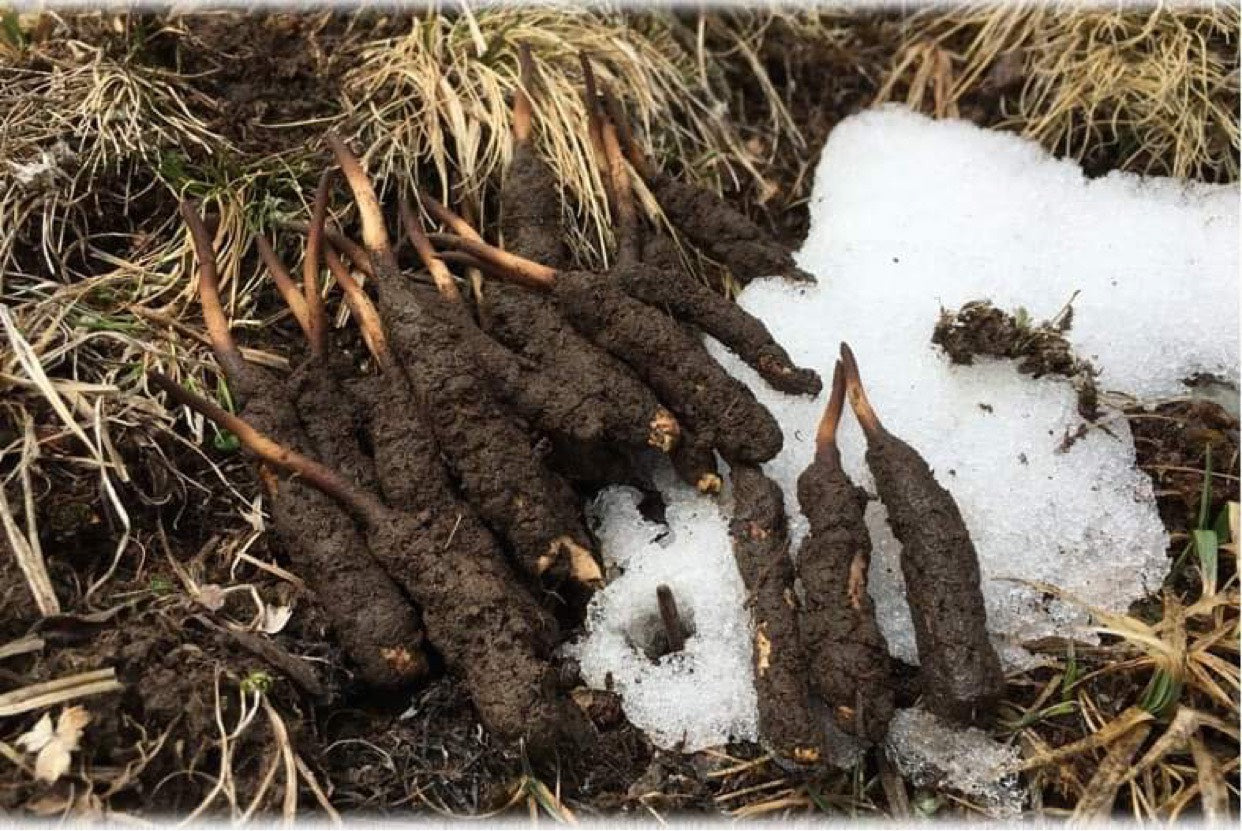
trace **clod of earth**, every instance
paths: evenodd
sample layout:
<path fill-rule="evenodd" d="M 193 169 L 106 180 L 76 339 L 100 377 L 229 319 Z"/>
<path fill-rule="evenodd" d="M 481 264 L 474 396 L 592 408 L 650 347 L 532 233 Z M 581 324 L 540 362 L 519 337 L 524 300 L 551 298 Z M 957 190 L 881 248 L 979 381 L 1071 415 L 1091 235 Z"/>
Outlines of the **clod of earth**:
<path fill-rule="evenodd" d="M 963 305 L 956 313 L 944 309 L 932 333 L 932 342 L 940 346 L 955 364 L 970 365 L 978 355 L 1017 360 L 1019 371 L 1037 378 L 1049 374 L 1062 376 L 1073 381 L 1077 390 L 1079 414 L 1092 422 L 1100 416 L 1096 383 L 1098 372 L 1091 362 L 1078 357 L 1065 335 L 1072 325 L 1073 307 L 1069 304 L 1058 318 L 1035 325 L 1031 324 L 1020 310 L 1018 316 L 996 308 L 989 301 L 975 301 Z"/>
<path fill-rule="evenodd" d="M 823 740 L 810 698 L 807 658 L 799 625 L 799 603 L 794 586 L 794 568 L 789 556 L 788 526 L 781 489 L 756 467 L 735 464 L 731 470 L 735 511 L 730 526 L 735 560 L 746 587 L 754 624 L 753 665 L 757 698 L 760 733 L 776 754 L 799 763 L 810 764 L 820 761 Z"/>
<path fill-rule="evenodd" d="M 307 581 L 345 651 L 358 666 L 361 680 L 372 686 L 389 687 L 405 685 L 424 675 L 428 666 L 421 650 L 423 635 L 416 610 L 372 556 L 350 517 L 325 496 L 296 480 L 278 482 L 261 475 L 267 487 L 275 533 L 295 569 Z M 292 448 L 320 451 L 310 434 L 345 435 L 348 425 L 327 422 L 331 415 L 325 411 L 297 409 L 294 402 L 298 379 L 319 374 L 313 358 L 289 380 L 279 380 L 262 370 L 245 363 L 231 336 L 219 298 L 216 260 L 206 228 L 193 207 L 185 202 L 181 210 L 191 234 L 199 265 L 199 286 L 202 306 L 213 347 L 244 417 Z M 309 319 L 295 312 L 299 320 Z"/>
<path fill-rule="evenodd" d="M 817 434 L 815 457 L 797 481 L 798 499 L 810 528 L 798 551 L 797 570 L 805 595 L 800 623 L 809 661 L 811 683 L 816 693 L 826 702 L 839 728 L 871 742 L 882 742 L 894 711 L 893 680 L 889 671 L 888 647 L 876 621 L 874 605 L 866 587 L 872 548 L 864 517 L 867 494 L 852 483 L 844 472 L 836 442 L 836 431 L 844 404 L 845 378 L 839 363 L 833 378 L 832 392 Z"/>
<path fill-rule="evenodd" d="M 868 401 L 852 351 L 842 343 L 842 365 L 848 398 L 868 440 L 866 457 L 895 536 L 902 543 L 901 561 L 914 628 L 928 710 L 957 724 L 986 719 L 1003 692 L 1004 678 L 998 657 L 988 637 L 977 553 L 954 499 L 940 484 L 917 451 L 885 430 Z"/>

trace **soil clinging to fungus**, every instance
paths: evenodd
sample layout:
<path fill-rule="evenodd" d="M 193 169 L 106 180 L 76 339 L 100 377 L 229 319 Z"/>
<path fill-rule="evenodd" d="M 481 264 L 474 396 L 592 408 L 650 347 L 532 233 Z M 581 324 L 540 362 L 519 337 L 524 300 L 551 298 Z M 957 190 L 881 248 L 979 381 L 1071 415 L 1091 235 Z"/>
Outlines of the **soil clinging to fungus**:
<path fill-rule="evenodd" d="M 421 649 L 423 635 L 416 610 L 374 559 L 351 517 L 324 495 L 299 481 L 280 481 L 261 475 L 269 501 L 275 534 L 297 574 L 307 582 L 347 654 L 358 665 L 361 681 L 373 687 L 395 687 L 409 684 L 426 674 L 427 664 Z M 215 256 L 207 230 L 193 205 L 183 202 L 180 210 L 190 230 L 198 261 L 201 302 L 214 349 L 245 419 L 298 450 L 315 448 L 300 420 L 294 402 L 296 384 L 278 380 L 260 368 L 245 364 L 231 336 L 219 297 Z M 330 417 L 327 413 L 316 413 L 312 427 Z"/>
<path fill-rule="evenodd" d="M 852 352 L 842 343 L 842 364 L 848 398 L 868 440 L 866 458 L 895 535 L 902 545 L 901 562 L 915 632 L 927 709 L 949 721 L 964 723 L 986 720 L 1003 692 L 1004 677 L 998 657 L 988 637 L 978 557 L 958 507 L 917 451 L 884 429 L 867 399 Z"/>
<path fill-rule="evenodd" d="M 746 588 L 754 625 L 753 664 L 757 696 L 760 734 L 776 754 L 799 763 L 810 764 L 820 761 L 822 737 L 810 700 L 807 661 L 799 628 L 798 614 L 800 605 L 794 589 L 794 568 L 789 556 L 788 526 L 780 487 L 755 467 L 735 464 L 731 470 L 735 514 L 729 525 L 735 559 Z"/>
<path fill-rule="evenodd" d="M 582 582 L 594 582 L 599 574 L 577 500 L 568 484 L 543 466 L 531 448 L 531 439 L 496 400 L 471 348 L 482 340 L 501 348 L 476 329 L 478 339 L 468 334 L 472 326 L 462 305 L 404 280 L 398 271 L 377 198 L 357 158 L 333 135 L 328 139 L 360 208 L 364 240 L 374 270 L 379 312 L 393 353 L 426 410 L 439 446 L 468 500 L 488 524 L 512 544 L 525 571 L 539 577 L 553 568 Z"/>
<path fill-rule="evenodd" d="M 832 392 L 817 434 L 815 458 L 797 480 L 798 501 L 809 523 L 809 531 L 798 550 L 797 569 L 805 597 L 799 622 L 807 654 L 812 687 L 828 706 L 839 728 L 872 742 L 882 742 L 894 710 L 893 680 L 889 672 L 889 650 L 876 621 L 874 606 L 866 587 L 872 547 L 864 517 L 867 494 L 847 479 L 834 438 L 845 398 L 845 379 L 839 362 L 833 378 Z"/>
<path fill-rule="evenodd" d="M 267 463 L 295 475 L 340 503 L 364 528 L 371 553 L 420 605 L 429 641 L 443 657 L 450 671 L 462 678 L 480 718 L 487 728 L 507 740 L 523 739 L 533 751 L 544 754 L 565 746 L 583 749 L 594 741 L 595 732 L 581 711 L 559 692 L 557 674 L 548 657 L 554 634 L 548 631 L 548 619 L 497 554 L 483 527 L 475 526 L 479 536 L 461 531 L 460 512 L 426 509 L 416 512 L 395 510 L 325 466 L 272 440 L 251 425 L 154 372 L 148 377 L 174 400 L 189 407 L 237 435 L 243 444 Z"/>

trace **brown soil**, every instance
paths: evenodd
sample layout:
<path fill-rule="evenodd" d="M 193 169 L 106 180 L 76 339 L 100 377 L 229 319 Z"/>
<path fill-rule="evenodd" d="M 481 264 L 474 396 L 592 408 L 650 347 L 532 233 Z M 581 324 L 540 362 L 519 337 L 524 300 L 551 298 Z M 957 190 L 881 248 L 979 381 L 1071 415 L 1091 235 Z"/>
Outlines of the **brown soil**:
<path fill-rule="evenodd" d="M 1137 408 L 1127 411 L 1135 444 L 1138 466 L 1152 477 L 1159 511 L 1166 527 L 1171 529 L 1200 527 L 1204 490 L 1204 477 L 1210 453 L 1212 474 L 1207 481 L 1207 523 L 1213 523 L 1226 502 L 1238 499 L 1239 465 L 1239 421 L 1218 404 L 1204 400 L 1178 400 L 1162 403 L 1150 409 Z"/>
<path fill-rule="evenodd" d="M 988 639 L 977 555 L 957 505 L 947 491 L 937 483 L 934 474 L 916 450 L 883 430 L 868 436 L 866 459 L 874 477 L 880 498 L 888 511 L 888 521 L 902 546 L 901 563 L 914 625 L 927 709 L 941 717 L 958 722 L 985 721 L 1004 690 L 1004 678 L 996 652 Z"/>
<path fill-rule="evenodd" d="M 1037 378 L 1050 374 L 1062 376 L 1073 380 L 1078 391 L 1078 409 L 1083 418 L 1093 421 L 1099 417 L 1098 392 L 1095 382 L 1097 371 L 1091 363 L 1077 357 L 1064 334 L 1072 324 L 1072 306 L 1059 322 L 1046 321 L 1034 326 L 1014 315 L 994 307 L 987 301 L 975 301 L 966 304 L 956 312 L 943 311 L 933 331 L 932 342 L 944 349 L 954 363 L 968 365 L 979 355 L 1018 361 L 1018 371 Z"/>
<path fill-rule="evenodd" d="M 626 295 L 608 276 L 567 270 L 559 273 L 554 292 L 559 305 L 567 318 L 594 342 L 630 365 L 687 428 L 698 433 L 728 460 L 753 463 L 768 461 L 779 452 L 783 439 L 778 423 L 748 388 L 727 374 L 710 356 L 703 345 L 669 317 Z"/>
<path fill-rule="evenodd" d="M 798 498 L 810 528 L 797 553 L 797 572 L 805 594 L 800 624 L 807 650 L 812 687 L 829 707 L 839 728 L 870 742 L 882 742 L 894 710 L 893 680 L 889 672 L 888 646 L 876 622 L 874 606 L 866 586 L 872 547 L 864 518 L 867 495 L 846 478 L 835 446 L 820 451 L 798 480 Z"/>
<path fill-rule="evenodd" d="M 327 14 L 310 15 L 276 13 L 240 19 L 231 15 L 189 16 L 184 33 L 173 27 L 160 27 L 145 41 L 146 56 L 150 62 L 189 77 L 194 87 L 217 101 L 226 102 L 209 122 L 212 128 L 246 153 L 281 152 L 306 141 L 316 140 L 322 127 L 316 120 L 339 113 L 339 82 L 346 68 L 340 46 L 351 27 L 346 17 Z"/>
<path fill-rule="evenodd" d="M 794 568 L 789 556 L 788 526 L 781 489 L 757 468 L 737 464 L 730 469 L 735 510 L 730 525 L 735 560 L 747 589 L 749 606 L 754 626 L 753 661 L 758 705 L 760 733 L 774 752 L 791 761 L 808 764 L 821 761 L 823 738 L 811 705 L 807 658 L 798 624 L 799 603 L 794 590 Z"/>

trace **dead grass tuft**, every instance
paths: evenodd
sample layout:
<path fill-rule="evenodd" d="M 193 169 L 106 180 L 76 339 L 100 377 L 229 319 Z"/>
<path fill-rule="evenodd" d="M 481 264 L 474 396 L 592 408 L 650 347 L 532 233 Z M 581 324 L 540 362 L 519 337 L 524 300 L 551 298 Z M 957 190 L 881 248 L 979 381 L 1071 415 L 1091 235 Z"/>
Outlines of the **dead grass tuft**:
<path fill-rule="evenodd" d="M 1095 166 L 1214 181 L 1236 181 L 1239 171 L 1239 6 L 1228 3 L 1149 8 L 1085 8 L 1026 0 L 1001 6 L 931 7 L 910 17 L 906 47 L 894 59 L 893 69 L 877 97 L 881 100 L 901 100 L 939 116 L 967 113 L 972 97 L 1000 95 L 1000 112 L 983 114 L 988 121 L 1035 139 L 1049 149 Z"/>
<path fill-rule="evenodd" d="M 729 94 L 719 66 L 725 55 L 709 52 L 705 44 L 706 18 L 697 27 L 669 14 L 626 15 L 607 6 L 581 10 L 498 6 L 478 9 L 446 4 L 442 15 L 433 8 L 411 20 L 405 33 L 360 45 L 342 84 L 349 133 L 369 149 L 371 167 L 389 188 L 400 181 L 438 181 L 445 201 L 480 206 L 488 222 L 486 192 L 511 158 L 510 109 L 513 92 L 519 87 L 518 44 L 531 47 L 538 87 L 534 99 L 535 144 L 569 197 L 566 218 L 579 254 L 597 262 L 611 245 L 611 224 L 604 188 L 586 129 L 579 55 L 589 53 L 600 81 L 619 93 L 644 133 L 656 160 L 675 159 L 692 177 L 713 186 L 742 177 L 763 181 L 755 159 L 728 117 Z M 769 92 L 774 130 L 799 142 L 798 132 L 757 56 L 751 22 L 723 34 Z"/>

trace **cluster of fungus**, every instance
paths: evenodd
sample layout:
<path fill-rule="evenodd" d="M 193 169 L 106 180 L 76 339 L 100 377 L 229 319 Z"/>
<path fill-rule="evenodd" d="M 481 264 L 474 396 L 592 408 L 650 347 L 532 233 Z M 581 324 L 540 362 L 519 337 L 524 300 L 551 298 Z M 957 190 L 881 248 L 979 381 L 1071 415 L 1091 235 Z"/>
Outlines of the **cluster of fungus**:
<path fill-rule="evenodd" d="M 364 684 L 391 690 L 424 678 L 433 653 L 461 683 L 489 731 L 537 751 L 589 745 L 598 729 L 567 693 L 554 651 L 604 577 L 574 484 L 627 481 L 645 453 L 665 453 L 682 478 L 708 494 L 721 490 L 717 456 L 728 463 L 733 483 L 735 557 L 752 601 L 760 727 L 772 749 L 795 762 L 816 763 L 824 741 L 814 709 L 822 701 L 842 729 L 874 742 L 882 737 L 894 705 L 886 651 L 865 586 L 870 549 L 862 516 L 866 497 L 843 474 L 833 439 L 846 393 L 871 442 L 868 458 L 901 543 L 930 707 L 955 719 L 972 718 L 998 696 L 1001 672 L 986 637 L 975 555 L 956 508 L 914 450 L 884 431 L 868 404 L 848 349 L 837 369 L 815 459 L 798 484 L 812 531 L 793 560 L 780 490 L 759 468 L 782 448 L 781 428 L 750 390 L 709 357 L 702 334 L 721 340 L 783 393 L 817 395 L 822 385 L 815 372 L 796 366 L 761 322 L 687 274 L 669 236 L 644 228 L 631 191 L 630 169 L 644 180 L 675 228 L 744 281 L 763 274 L 808 280 L 785 250 L 720 199 L 653 169 L 633 138 L 620 104 L 607 89 L 597 90 L 585 57 L 589 129 L 618 226 L 615 264 L 604 273 L 575 269 L 564 243 L 561 197 L 551 172 L 532 149 L 531 61 L 522 53 L 523 86 L 514 101 L 514 157 L 500 190 L 502 247 L 491 245 L 458 213 L 413 188 L 397 197 L 399 225 L 425 271 L 402 273 L 379 200 L 362 164 L 345 142 L 330 133 L 326 140 L 358 209 L 362 245 L 326 221 L 334 172 L 324 173 L 314 198 L 299 288 L 264 237 L 255 240 L 265 266 L 307 339 L 306 357 L 287 378 L 247 365 L 229 333 L 208 232 L 194 205 L 182 205 L 199 263 L 201 305 L 213 348 L 240 409 L 232 415 L 158 374 L 152 380 L 171 397 L 231 431 L 257 458 L 276 533 L 295 570 L 306 577 Z M 373 358 L 374 373 L 362 375 L 330 348 L 320 264 L 332 274 Z M 669 589 L 658 598 L 669 651 L 683 648 L 686 633 Z M 464 292 L 450 266 L 489 276 Z M 444 228 L 428 234 L 424 215 Z"/>

